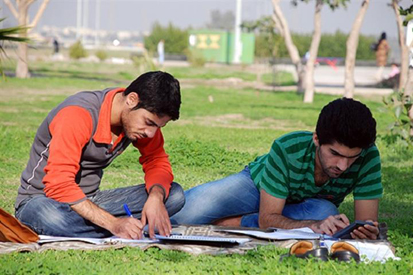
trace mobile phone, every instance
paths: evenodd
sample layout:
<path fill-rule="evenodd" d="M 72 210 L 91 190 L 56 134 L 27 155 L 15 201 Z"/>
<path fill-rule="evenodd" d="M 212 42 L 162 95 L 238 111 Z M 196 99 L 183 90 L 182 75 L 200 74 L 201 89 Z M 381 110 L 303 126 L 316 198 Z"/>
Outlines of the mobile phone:
<path fill-rule="evenodd" d="M 351 235 L 350 234 L 352 231 L 367 224 L 370 225 L 374 226 L 374 224 L 372 222 L 360 221 L 357 220 L 346 227 L 344 228 L 332 235 L 333 238 L 348 239 L 352 239 Z"/>

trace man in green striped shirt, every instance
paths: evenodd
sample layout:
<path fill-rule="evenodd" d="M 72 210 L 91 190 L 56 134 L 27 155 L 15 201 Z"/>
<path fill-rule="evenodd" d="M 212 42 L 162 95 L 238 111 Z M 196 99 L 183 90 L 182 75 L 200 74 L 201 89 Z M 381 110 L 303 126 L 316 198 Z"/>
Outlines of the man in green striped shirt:
<path fill-rule="evenodd" d="M 376 136 L 376 123 L 369 109 L 363 104 L 351 99 L 343 98 L 332 101 L 320 113 L 315 132 L 292 132 L 279 138 L 274 141 L 268 154 L 259 157 L 252 162 L 241 172 L 223 179 L 200 185 L 185 192 L 186 202 L 184 208 L 170 219 L 175 223 L 198 224 L 214 224 L 226 226 L 273 227 L 290 229 L 304 227 L 309 227 L 315 232 L 331 235 L 348 225 L 349 221 L 345 214 L 340 214 L 338 208 L 348 194 L 353 193 L 355 220 L 371 221 L 376 226 L 366 225 L 350 233 L 353 238 L 368 239 L 376 239 L 378 234 L 378 199 L 382 197 L 381 168 L 379 152 L 374 143 Z"/>

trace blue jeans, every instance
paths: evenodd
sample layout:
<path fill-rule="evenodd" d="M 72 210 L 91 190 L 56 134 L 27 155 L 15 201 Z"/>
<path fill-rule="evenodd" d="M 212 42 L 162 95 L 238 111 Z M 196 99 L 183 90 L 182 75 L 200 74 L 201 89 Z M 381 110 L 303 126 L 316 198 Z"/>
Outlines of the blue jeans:
<path fill-rule="evenodd" d="M 250 172 L 248 166 L 238 174 L 234 174 L 223 179 L 203 184 L 185 191 L 185 205 L 178 213 L 171 217 L 172 224 L 211 224 L 215 221 L 222 218 L 237 216 L 242 216 L 241 222 L 241 226 L 246 227 L 259 227 L 258 219 L 259 215 L 260 192 L 251 178 Z M 286 204 L 283 210 L 282 215 L 291 219 L 298 220 L 322 220 L 331 215 L 335 215 L 339 213 L 337 207 L 332 203 L 326 200 L 322 199 L 309 198 L 300 203 L 292 204 Z"/>
<path fill-rule="evenodd" d="M 79 215 L 66 203 L 61 203 L 49 198 L 45 196 L 36 196 L 22 202 L 22 203 L 16 211 L 16 217 L 22 222 L 39 234 L 57 236 L 80 237 L 93 237 L 97 238 L 113 236 L 109 231 L 90 222 Z M 140 218 L 143 207 L 147 199 L 148 195 L 145 189 L 145 185 L 141 185 L 133 186 L 109 190 L 100 191 L 95 195 L 88 198 L 90 200 L 101 208 L 117 217 L 121 217 L 126 216 L 123 206 L 126 202 L 135 218 Z M 169 216 L 173 215 L 181 209 L 185 202 L 184 193 L 182 187 L 176 183 L 172 183 L 169 196 L 165 203 Z"/>

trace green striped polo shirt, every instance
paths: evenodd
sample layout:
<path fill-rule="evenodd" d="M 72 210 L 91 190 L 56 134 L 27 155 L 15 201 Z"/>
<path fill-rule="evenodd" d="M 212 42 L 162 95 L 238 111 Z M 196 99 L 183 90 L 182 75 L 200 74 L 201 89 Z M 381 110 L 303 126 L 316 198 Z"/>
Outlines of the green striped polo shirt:
<path fill-rule="evenodd" d="M 286 199 L 286 203 L 297 203 L 307 198 L 321 198 L 329 200 L 338 207 L 347 195 L 352 192 L 355 200 L 374 199 L 381 198 L 383 194 L 383 190 L 381 182 L 381 165 L 379 153 L 375 144 L 367 149 L 363 149 L 360 155 L 352 165 L 336 179 L 331 179 L 322 186 L 319 187 L 315 185 L 314 174 L 316 147 L 312 138 L 314 133 L 301 131 L 289 133 L 275 140 L 268 154 L 258 157 L 252 162 L 249 165 L 251 176 L 256 185 L 259 190 L 263 189 L 269 194 L 277 198 Z"/>

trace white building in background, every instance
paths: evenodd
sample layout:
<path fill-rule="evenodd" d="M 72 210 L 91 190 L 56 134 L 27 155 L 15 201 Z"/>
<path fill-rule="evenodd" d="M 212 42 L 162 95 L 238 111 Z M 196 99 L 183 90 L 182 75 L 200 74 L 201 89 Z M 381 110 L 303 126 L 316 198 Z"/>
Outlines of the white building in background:
<path fill-rule="evenodd" d="M 82 42 L 86 48 L 91 48 L 95 47 L 96 42 L 96 38 L 98 36 L 99 46 L 112 46 L 114 40 L 119 40 L 119 46 L 126 47 L 135 47 L 143 42 L 143 34 L 137 31 L 132 32 L 130 31 L 111 31 L 101 30 L 97 31 L 93 29 L 85 28 L 77 29 L 79 28 L 73 27 L 59 28 L 51 26 L 43 26 L 37 34 L 36 43 L 40 44 L 47 43 L 55 37 L 63 47 L 68 47 L 74 43 L 78 40 L 78 35 L 80 35 Z"/>

